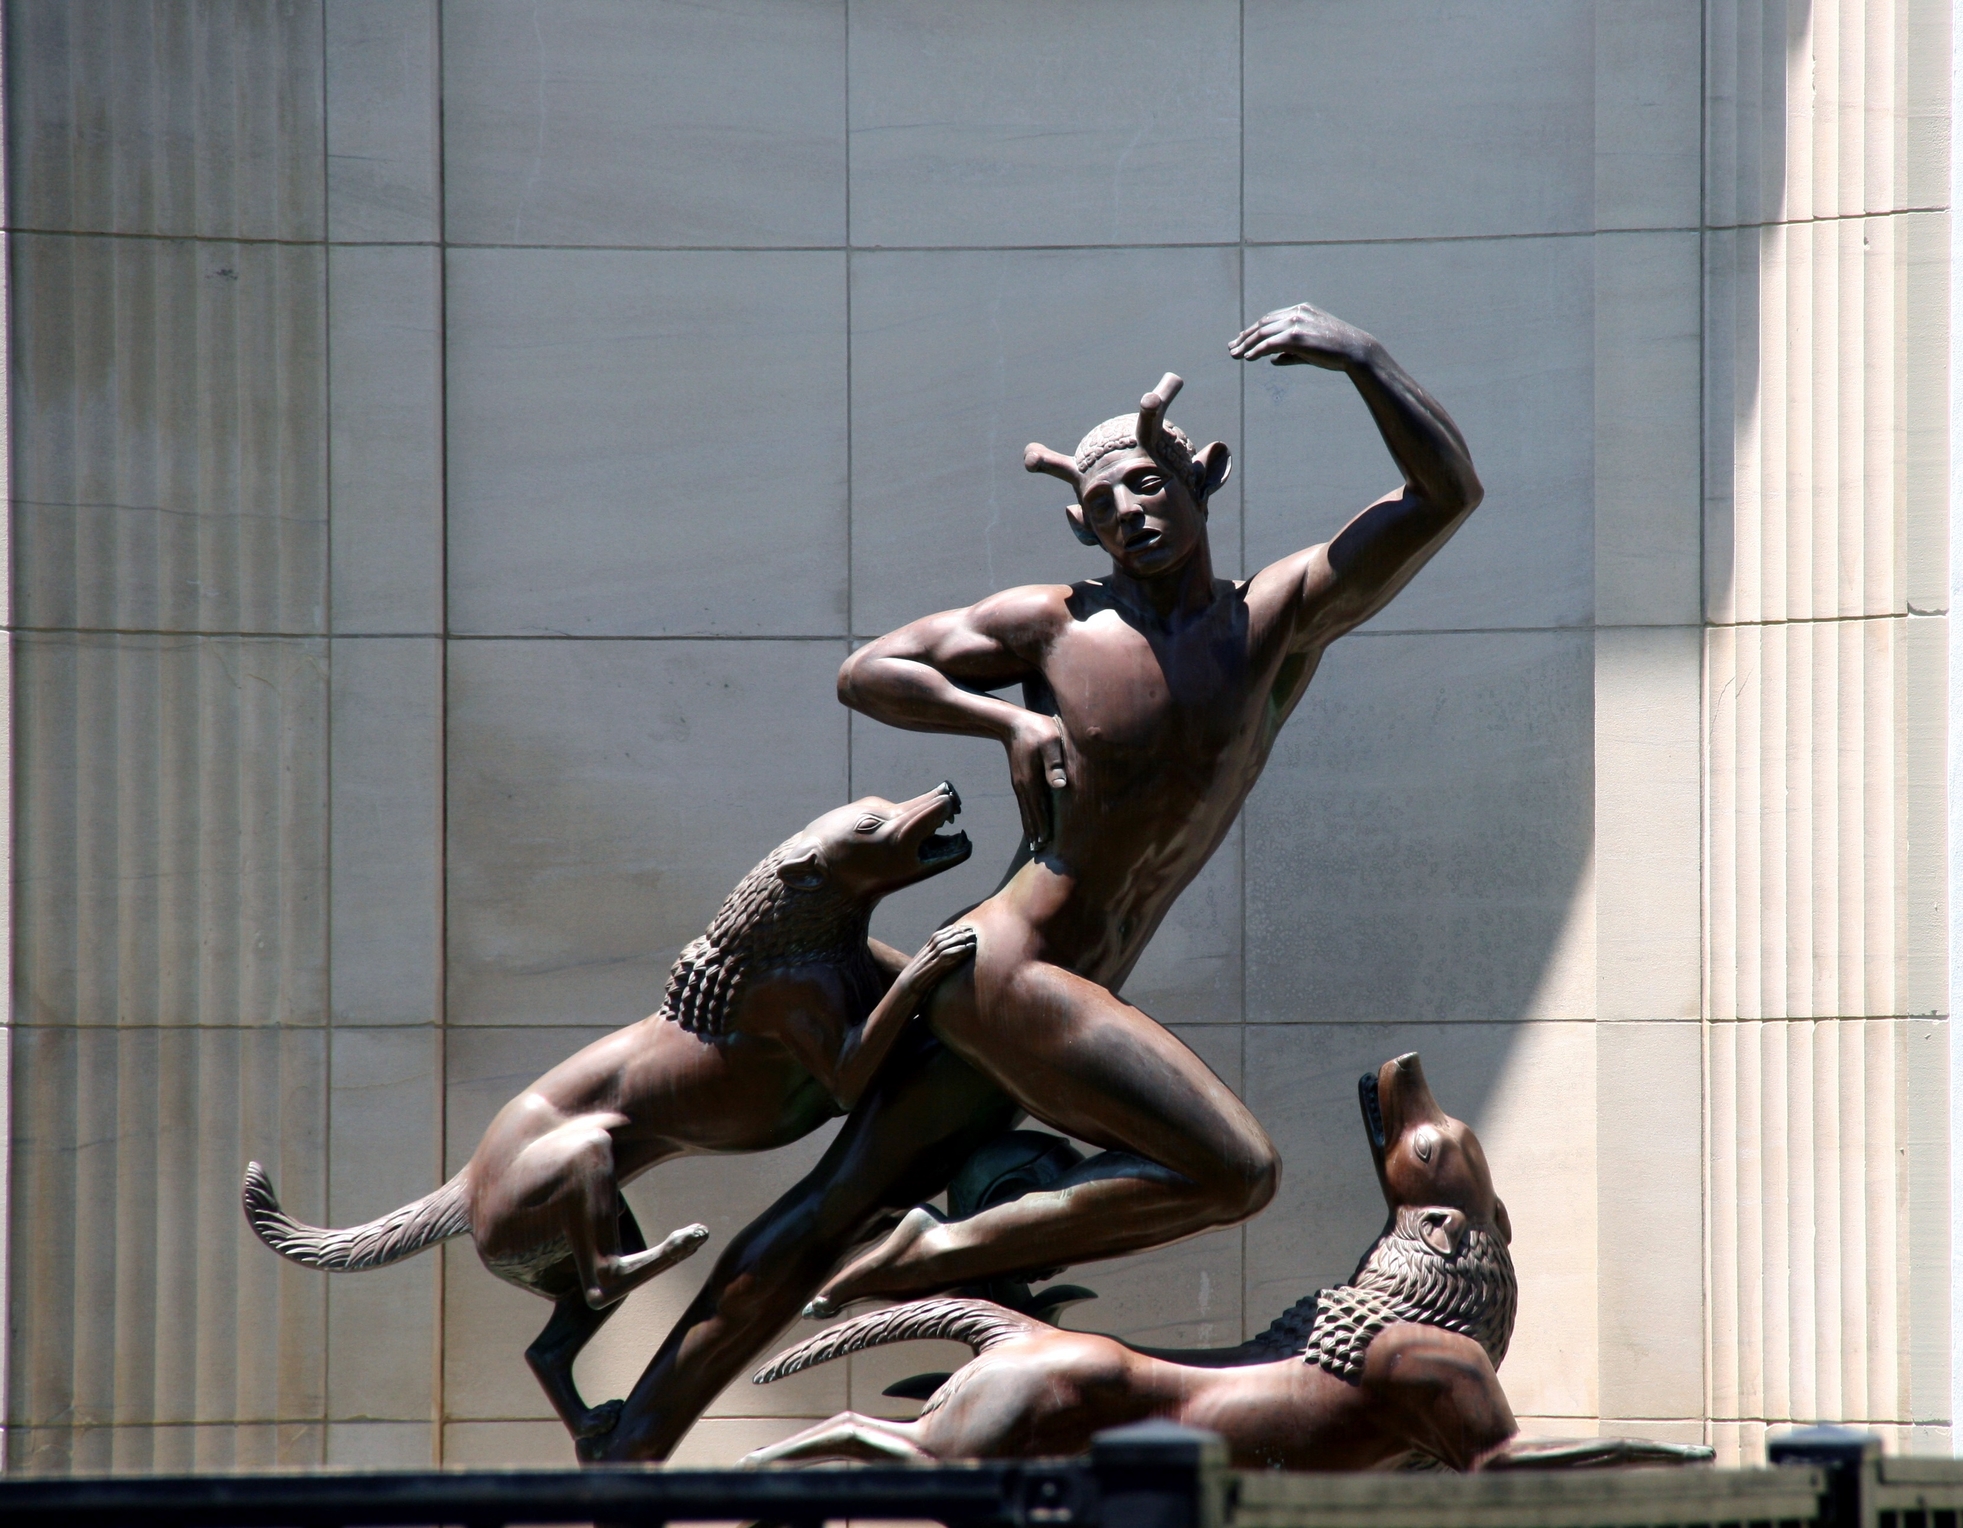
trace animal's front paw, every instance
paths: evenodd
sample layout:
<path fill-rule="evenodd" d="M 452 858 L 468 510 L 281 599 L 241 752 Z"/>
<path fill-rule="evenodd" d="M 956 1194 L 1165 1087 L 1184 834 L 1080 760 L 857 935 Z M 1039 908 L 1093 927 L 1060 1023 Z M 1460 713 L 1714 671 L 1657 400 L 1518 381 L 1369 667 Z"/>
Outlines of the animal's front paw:
<path fill-rule="evenodd" d="M 598 1442 L 612 1433 L 622 1413 L 624 1400 L 612 1399 L 588 1409 L 574 1431 L 575 1441 L 579 1446 L 580 1458 L 598 1457 L 596 1452 L 589 1456 L 587 1445 L 591 1442 L 597 1450 Z"/>
<path fill-rule="evenodd" d="M 972 956 L 978 947 L 978 936 L 972 925 L 956 924 L 936 930 L 918 956 L 924 975 L 938 976 L 945 974 Z"/>

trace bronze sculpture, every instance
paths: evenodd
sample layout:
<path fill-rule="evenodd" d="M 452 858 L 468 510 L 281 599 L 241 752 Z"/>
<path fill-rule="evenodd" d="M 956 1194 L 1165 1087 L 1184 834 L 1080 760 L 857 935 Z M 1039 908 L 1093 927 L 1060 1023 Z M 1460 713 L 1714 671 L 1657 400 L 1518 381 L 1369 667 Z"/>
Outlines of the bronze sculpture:
<path fill-rule="evenodd" d="M 936 1390 L 916 1421 L 894 1422 L 846 1413 L 750 1456 L 753 1463 L 841 1458 L 967 1459 L 1076 1454 L 1103 1428 L 1156 1417 L 1219 1432 L 1236 1466 L 1320 1470 L 1369 1468 L 1412 1451 L 1461 1471 L 1487 1463 L 1518 1431 L 1495 1371 L 1506 1353 L 1515 1314 L 1516 1284 L 1507 1246 L 1511 1232 L 1475 1133 L 1438 1107 L 1414 1052 L 1387 1062 L 1358 1085 L 1366 1135 L 1390 1216 L 1349 1281 L 1300 1302 L 1262 1334 L 1273 1360 L 1204 1369 L 1149 1356 L 1107 1337 L 1059 1330 L 982 1301 L 932 1298 L 847 1321 L 785 1352 L 754 1376 L 760 1384 L 880 1343 L 931 1337 L 969 1342 L 978 1356 Z"/>
<path fill-rule="evenodd" d="M 469 1234 L 488 1269 L 554 1302 L 554 1314 L 525 1357 L 576 1441 L 607 1433 L 623 1403 L 586 1407 L 571 1375 L 576 1356 L 628 1292 L 696 1251 L 709 1234 L 701 1225 L 686 1226 L 649 1250 L 618 1186 L 663 1161 L 691 1152 L 762 1151 L 797 1140 L 852 1106 L 932 984 L 970 956 L 974 934 L 961 924 L 940 929 L 911 961 L 867 935 L 872 909 L 883 896 L 964 862 L 971 850 L 965 833 L 938 833 L 959 811 L 959 797 L 947 783 L 899 806 L 871 796 L 823 815 L 772 851 L 731 893 L 709 927 L 674 963 L 660 1010 L 593 1043 L 536 1081 L 499 1111 L 464 1169 L 434 1192 L 369 1224 L 338 1231 L 306 1226 L 283 1213 L 263 1167 L 249 1163 L 242 1194 L 246 1216 L 262 1240 L 285 1257 L 333 1272 L 383 1266 L 451 1237 Z"/>
<path fill-rule="evenodd" d="M 997 894 L 965 916 L 980 936 L 974 965 L 940 985 L 819 1164 L 732 1243 L 634 1387 L 613 1431 L 582 1445 L 583 1458 L 663 1458 L 711 1400 L 806 1302 L 820 1315 L 861 1297 L 904 1295 L 1146 1247 L 1252 1215 L 1271 1197 L 1279 1164 L 1264 1132 L 1236 1097 L 1175 1037 L 1115 995 L 1167 910 L 1224 837 L 1328 644 L 1381 610 L 1477 506 L 1483 493 L 1464 441 L 1446 413 L 1367 333 L 1302 303 L 1270 313 L 1230 342 L 1232 356 L 1343 371 L 1358 389 L 1405 480 L 1333 536 L 1238 583 L 1213 576 L 1205 504 L 1231 470 L 1225 444 L 1196 449 L 1162 417 L 1180 383 L 1169 375 L 1138 410 L 1093 429 L 1072 457 L 1032 445 L 1024 465 L 1071 484 L 1070 529 L 1111 555 L 1111 575 L 1085 584 L 1012 589 L 964 610 L 930 616 L 857 650 L 841 668 L 843 702 L 893 726 L 993 737 L 1005 744 L 1027 839 Z M 946 1225 L 923 1207 L 974 1149 L 1024 1110 L 1102 1148 L 1053 1187 Z M 899 1210 L 906 1214 L 889 1236 L 833 1272 L 865 1234 Z M 1020 683 L 1023 706 L 988 693 Z"/>

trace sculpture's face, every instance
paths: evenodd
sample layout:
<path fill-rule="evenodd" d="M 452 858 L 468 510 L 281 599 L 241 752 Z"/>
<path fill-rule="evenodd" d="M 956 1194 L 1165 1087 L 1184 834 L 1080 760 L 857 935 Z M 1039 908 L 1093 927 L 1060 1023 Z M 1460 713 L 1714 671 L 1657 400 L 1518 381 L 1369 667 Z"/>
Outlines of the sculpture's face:
<path fill-rule="evenodd" d="M 1084 523 L 1122 571 L 1140 579 L 1164 574 L 1181 567 L 1206 540 L 1206 514 L 1189 483 L 1169 472 L 1148 453 L 1137 449 L 1110 453 L 1081 484 L 1080 507 Z"/>
<path fill-rule="evenodd" d="M 951 822 L 960 810 L 960 800 L 952 785 L 945 782 L 921 796 L 900 804 L 870 796 L 833 810 L 806 826 L 778 873 L 790 885 L 810 890 L 827 883 L 835 890 L 854 899 L 883 896 L 963 863 L 972 849 L 966 833 L 943 834 L 936 831 Z"/>
<path fill-rule="evenodd" d="M 1420 1206 L 1435 1210 L 1441 1221 L 1438 1231 L 1456 1246 L 1458 1232 L 1467 1226 L 1498 1229 L 1503 1239 L 1511 1241 L 1505 1208 L 1496 1195 L 1481 1145 L 1471 1128 L 1443 1112 L 1430 1091 L 1416 1052 L 1397 1057 L 1360 1079 L 1359 1089 L 1367 1133 L 1385 1198 L 1392 1211 Z"/>

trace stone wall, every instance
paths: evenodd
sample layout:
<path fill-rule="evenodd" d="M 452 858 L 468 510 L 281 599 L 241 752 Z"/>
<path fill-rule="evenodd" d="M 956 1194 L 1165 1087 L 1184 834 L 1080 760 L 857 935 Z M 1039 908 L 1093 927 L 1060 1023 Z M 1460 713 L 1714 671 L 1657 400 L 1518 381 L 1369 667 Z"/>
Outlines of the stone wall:
<path fill-rule="evenodd" d="M 835 704 L 831 678 L 854 641 L 1013 582 L 1094 575 L 1022 443 L 1068 444 L 1172 368 L 1188 379 L 1174 417 L 1239 454 L 1212 518 L 1217 564 L 1239 574 L 1324 537 L 1395 478 L 1364 410 L 1339 377 L 1234 364 L 1225 341 L 1266 308 L 1307 297 L 1375 331 L 1457 416 L 1487 482 L 1486 506 L 1386 614 L 1332 651 L 1234 833 L 1178 906 L 1128 989 L 1250 1100 L 1287 1161 L 1280 1197 L 1249 1226 L 1073 1274 L 1102 1294 L 1075 1321 L 1160 1342 L 1231 1342 L 1349 1267 L 1382 1216 L 1352 1102 L 1359 1070 L 1417 1047 L 1445 1105 L 1480 1129 L 1515 1223 L 1522 1326 L 1502 1378 L 1530 1428 L 1645 1432 L 1754 1456 L 1768 1421 L 1828 1414 L 1949 1448 L 1945 730 L 1949 31 L 1936 0 L 1446 0 L 727 1 L 714 7 L 622 0 L 11 0 L 6 9 L 15 822 L 6 1441 L 13 1470 L 569 1460 L 520 1356 L 546 1307 L 485 1274 L 467 1247 L 339 1279 L 281 1265 L 243 1227 L 235 1190 L 256 1155 L 302 1218 L 369 1219 L 454 1171 L 499 1103 L 561 1054 L 654 1006 L 668 964 L 746 867 L 802 821 L 851 795 L 961 786 L 975 861 L 887 905 L 877 931 L 903 945 L 991 887 L 1016 834 L 999 748 L 869 726 Z M 947 1356 L 893 1348 L 721 1400 L 680 1457 L 723 1461 Z M 780 1156 L 659 1168 L 629 1192 L 649 1230 L 703 1218 L 721 1243 L 814 1159 L 822 1138 Z M 590 1394 L 624 1392 L 716 1250 L 635 1295 L 581 1364 Z"/>

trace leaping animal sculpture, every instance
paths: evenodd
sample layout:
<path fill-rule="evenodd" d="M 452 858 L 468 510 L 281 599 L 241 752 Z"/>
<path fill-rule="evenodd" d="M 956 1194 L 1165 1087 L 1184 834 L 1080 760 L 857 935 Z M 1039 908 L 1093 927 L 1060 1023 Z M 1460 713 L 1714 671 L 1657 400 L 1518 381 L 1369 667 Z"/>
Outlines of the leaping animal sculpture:
<path fill-rule="evenodd" d="M 701 1224 L 685 1226 L 649 1249 L 619 1187 L 660 1162 L 685 1154 L 763 1151 L 795 1141 L 853 1106 L 905 1025 L 941 978 L 971 957 L 975 934 L 961 923 L 939 929 L 911 960 L 867 935 L 873 908 L 886 895 L 962 863 L 971 851 L 965 833 L 939 833 L 960 811 L 957 792 L 945 783 L 904 804 L 868 797 L 823 815 L 770 853 L 731 892 L 705 934 L 685 948 L 671 970 L 660 1010 L 586 1047 L 519 1094 L 496 1115 L 466 1166 L 439 1189 L 375 1221 L 347 1229 L 312 1228 L 285 1214 L 260 1163 L 249 1164 L 242 1191 L 246 1217 L 262 1240 L 288 1259 L 333 1272 L 384 1266 L 466 1233 L 493 1274 L 555 1302 L 554 1314 L 525 1357 L 576 1442 L 602 1437 L 613 1428 L 623 1402 L 587 1407 L 573 1382 L 573 1360 L 627 1293 L 698 1250 L 709 1234 Z"/>

